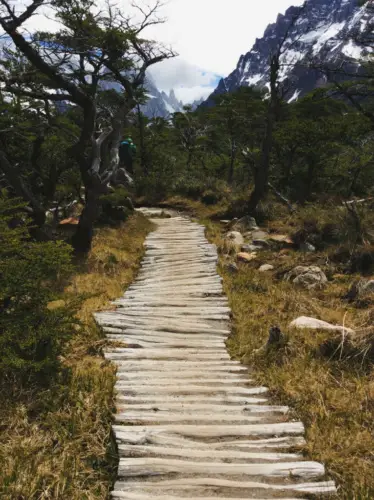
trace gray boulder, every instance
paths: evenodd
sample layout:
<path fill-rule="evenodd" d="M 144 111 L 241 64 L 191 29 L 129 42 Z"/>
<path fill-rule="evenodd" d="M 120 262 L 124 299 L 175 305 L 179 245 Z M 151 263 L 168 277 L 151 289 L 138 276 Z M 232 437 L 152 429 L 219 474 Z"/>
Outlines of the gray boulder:
<path fill-rule="evenodd" d="M 306 253 L 311 252 L 315 252 L 316 250 L 316 248 L 311 244 L 307 242 L 300 244 L 300 249 L 301 251 Z"/>
<path fill-rule="evenodd" d="M 353 301 L 360 298 L 364 297 L 370 294 L 374 293 L 374 280 L 360 279 L 352 284 L 348 292 L 344 298 Z"/>
<path fill-rule="evenodd" d="M 269 238 L 269 234 L 266 232 L 261 230 L 257 230 L 253 232 L 252 231 L 251 235 L 254 241 L 255 240 L 266 240 Z"/>
<path fill-rule="evenodd" d="M 253 245 L 258 248 L 258 247 L 263 248 L 269 248 L 269 246 L 270 246 L 268 241 L 263 239 L 254 239 L 253 241 Z"/>
<path fill-rule="evenodd" d="M 315 266 L 298 266 L 284 276 L 287 281 L 292 281 L 295 285 L 300 286 L 309 290 L 317 288 L 321 288 L 328 282 L 327 278 L 325 274 L 319 267 Z"/>
<path fill-rule="evenodd" d="M 258 251 L 258 247 L 254 245 L 248 244 L 244 244 L 246 245 L 242 245 L 241 250 L 242 252 L 246 252 L 250 253 L 253 252 Z"/>
<path fill-rule="evenodd" d="M 236 245 L 240 246 L 244 244 L 244 238 L 242 234 L 240 232 L 236 231 L 231 231 L 226 235 L 225 239 L 230 242 L 234 245 Z"/>
<path fill-rule="evenodd" d="M 253 217 L 247 216 L 246 216 L 236 221 L 235 226 L 234 224 L 233 229 L 239 229 L 243 232 L 257 230 L 259 229 L 256 221 Z"/>

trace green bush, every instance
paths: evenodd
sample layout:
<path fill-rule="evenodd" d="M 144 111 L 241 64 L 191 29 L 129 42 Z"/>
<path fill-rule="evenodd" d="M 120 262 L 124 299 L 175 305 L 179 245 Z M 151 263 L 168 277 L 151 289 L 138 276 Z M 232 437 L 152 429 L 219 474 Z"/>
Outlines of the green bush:
<path fill-rule="evenodd" d="M 55 308 L 48 307 L 50 302 L 58 298 L 57 287 L 61 281 L 71 270 L 71 248 L 62 242 L 35 242 L 30 240 L 27 222 L 22 211 L 22 205 L 15 201 L 0 197 L 0 377 L 3 381 L 9 378 L 25 381 L 38 381 L 46 384 L 57 371 L 64 342 L 73 331 L 74 316 L 71 308 L 66 306 Z"/>

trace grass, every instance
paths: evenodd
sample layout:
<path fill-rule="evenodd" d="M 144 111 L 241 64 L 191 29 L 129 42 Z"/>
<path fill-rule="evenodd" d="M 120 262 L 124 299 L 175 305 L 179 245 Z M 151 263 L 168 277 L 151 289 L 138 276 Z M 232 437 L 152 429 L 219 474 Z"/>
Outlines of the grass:
<path fill-rule="evenodd" d="M 334 359 L 325 355 L 321 349 L 325 342 L 331 339 L 331 333 L 289 329 L 289 322 L 301 315 L 311 316 L 355 328 L 369 326 L 372 322 L 373 309 L 359 308 L 348 304 L 340 299 L 356 276 L 336 274 L 326 251 L 306 255 L 293 251 L 283 254 L 268 251 L 260 254 L 258 260 L 250 264 L 239 264 L 239 272 L 235 274 L 228 272 L 226 264 L 233 260 L 233 256 L 227 256 L 227 246 L 222 238 L 222 230 L 219 224 L 205 220 L 209 239 L 217 244 L 220 252 L 220 272 L 224 279 L 224 286 L 232 308 L 234 331 L 228 342 L 229 349 L 234 358 L 250 365 L 254 376 L 260 383 L 268 386 L 275 401 L 290 405 L 294 417 L 302 420 L 307 428 L 307 445 L 303 451 L 307 457 L 325 463 L 329 474 L 336 480 L 340 488 L 338 498 L 344 500 L 368 500 L 374 498 L 374 475 L 373 471 L 374 445 L 374 373 L 371 365 L 361 357 L 356 359 Z M 322 265 L 331 279 L 324 291 L 301 291 L 279 277 L 281 271 L 299 265 Z M 279 326 L 286 336 L 285 348 L 255 351 L 266 343 L 270 326 Z M 258 273 L 258 267 L 265 263 L 273 264 L 276 269 L 273 274 Z M 284 230 L 292 230 L 292 226 L 281 220 L 279 225 Z M 270 223 L 276 229 L 276 219 Z"/>
<path fill-rule="evenodd" d="M 0 499 L 19 500 L 102 500 L 106 498 L 113 482 L 117 465 L 117 456 L 110 429 L 112 420 L 115 370 L 102 356 L 102 349 L 105 344 L 102 334 L 93 321 L 92 313 L 98 310 L 108 308 L 110 300 L 119 297 L 134 278 L 143 252 L 143 242 L 152 224 L 141 215 L 135 215 L 119 228 L 99 229 L 95 237 L 92 250 L 86 261 L 76 263 L 77 271 L 66 290 L 62 301 L 51 304 L 51 307 L 60 307 L 66 301 L 77 296 L 82 297 L 78 314 L 81 325 L 67 347 L 62 360 L 63 368 L 57 382 L 47 390 L 30 389 L 25 392 L 14 386 L 12 393 L 0 394 Z"/>

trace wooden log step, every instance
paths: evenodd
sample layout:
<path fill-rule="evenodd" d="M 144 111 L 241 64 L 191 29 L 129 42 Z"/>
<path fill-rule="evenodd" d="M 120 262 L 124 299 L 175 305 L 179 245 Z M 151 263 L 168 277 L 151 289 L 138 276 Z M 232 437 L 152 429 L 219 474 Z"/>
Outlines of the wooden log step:
<path fill-rule="evenodd" d="M 134 492 L 138 491 L 149 492 L 155 495 L 160 494 L 174 493 L 172 491 L 178 491 L 183 492 L 189 499 L 188 493 L 201 492 L 202 488 L 208 495 L 210 491 L 220 489 L 226 491 L 234 491 L 243 492 L 243 496 L 241 495 L 235 498 L 241 499 L 246 498 L 256 498 L 251 495 L 251 497 L 245 496 L 245 489 L 250 491 L 256 490 L 273 493 L 282 492 L 288 492 L 306 494 L 332 494 L 336 492 L 334 481 L 308 482 L 303 482 L 284 484 L 269 483 L 249 481 L 232 480 L 204 477 L 202 478 L 192 478 L 172 479 L 152 482 L 148 481 L 139 482 L 129 481 L 124 482 L 118 481 L 115 486 L 115 491 Z M 276 497 L 272 496 L 266 498 L 287 498 L 280 496 Z M 213 498 L 224 498 L 226 497 L 216 496 Z M 210 498 L 205 496 L 200 498 Z M 154 498 L 153 496 L 148 498 Z M 192 496 L 191 498 L 197 498 Z"/>
<path fill-rule="evenodd" d="M 220 388 L 207 385 L 203 386 L 187 385 L 185 387 L 178 385 L 163 386 L 159 387 L 155 386 L 151 388 L 143 386 L 134 386 L 120 380 L 115 383 L 115 389 L 122 392 L 124 394 L 147 394 L 151 393 L 157 395 L 164 394 L 169 395 L 176 394 L 194 395 L 198 394 L 215 395 L 224 395 L 229 393 L 233 396 L 246 396 L 263 394 L 269 391 L 264 387 L 259 387 L 243 388 L 239 387 L 234 391 L 229 388 Z"/>
<path fill-rule="evenodd" d="M 173 434 L 157 433 L 150 434 L 138 432 L 134 435 L 129 434 L 121 436 L 120 444 L 135 445 L 149 445 L 166 446 L 182 448 L 191 448 L 201 450 L 209 450 L 213 454 L 217 450 L 251 451 L 262 452 L 272 450 L 287 452 L 295 450 L 305 445 L 305 439 L 301 436 L 297 435 L 285 436 L 262 439 L 254 438 L 252 440 L 243 438 L 237 439 L 235 441 L 219 440 L 206 442 L 179 436 Z"/>
<path fill-rule="evenodd" d="M 195 424 L 201 425 L 210 424 L 214 425 L 225 424 L 232 424 L 238 425 L 256 423 L 275 423 L 280 421 L 281 417 L 268 413 L 265 418 L 264 414 L 258 415 L 247 414 L 243 412 L 240 414 L 229 414 L 221 413 L 213 414 L 209 412 L 205 413 L 181 412 L 175 412 L 171 411 L 165 412 L 152 411 L 148 412 L 138 412 L 127 407 L 126 410 L 115 414 L 115 421 L 122 424 L 129 423 L 133 425 L 173 424 L 184 424 L 188 425 Z"/>
<path fill-rule="evenodd" d="M 134 437 L 137 433 L 152 435 L 152 433 L 174 434 L 180 436 L 194 438 L 198 440 L 233 438 L 263 436 L 279 436 L 287 434 L 291 434 L 295 435 L 304 433 L 304 425 L 300 422 L 285 422 L 281 423 L 261 424 L 240 425 L 242 426 L 230 425 L 177 425 L 147 426 L 132 426 L 130 427 L 113 425 L 113 430 L 120 440 L 122 435 L 126 435 L 130 432 Z"/>
<path fill-rule="evenodd" d="M 274 413 L 287 414 L 289 411 L 289 407 L 285 406 L 277 406 L 248 404 L 234 405 L 217 404 L 205 402 L 197 403 L 196 402 L 190 403 L 180 400 L 182 401 L 170 402 L 162 402 L 150 404 L 151 403 L 135 403 L 120 405 L 119 407 L 119 411 L 134 410 L 148 412 L 167 412 L 171 411 L 176 412 L 182 412 L 187 411 L 196 412 L 196 414 L 210 412 L 213 416 L 217 413 L 234 414 L 241 414 L 246 413 L 253 414 Z"/>
<path fill-rule="evenodd" d="M 137 394 L 137 395 L 118 393 L 117 397 L 117 401 L 128 404 L 135 403 L 159 404 L 161 401 L 166 403 L 183 401 L 186 403 L 203 403 L 203 402 L 215 404 L 226 405 L 260 404 L 264 403 L 268 403 L 268 401 L 265 397 L 245 396 L 232 396 L 227 394 L 219 395 L 213 395 L 189 394 L 185 395 L 177 394 Z"/>
<path fill-rule="evenodd" d="M 193 459 L 198 461 L 204 459 L 212 459 L 212 449 L 205 449 L 203 450 L 194 448 L 158 446 L 150 445 L 125 445 L 119 445 L 119 453 L 120 457 L 125 458 L 134 457 L 134 458 L 157 457 L 163 458 L 166 457 L 173 457 L 187 459 Z M 266 462 L 278 461 L 282 462 L 302 460 L 300 454 L 294 453 L 270 452 L 254 452 L 227 450 L 214 450 L 214 460 L 222 462 L 234 463 L 239 460 L 249 462 L 253 461 Z"/>
<path fill-rule="evenodd" d="M 199 462 L 194 462 L 183 460 L 156 458 L 121 458 L 119 463 L 118 476 L 124 478 L 154 476 L 169 476 L 175 474 L 197 475 L 218 474 L 222 477 L 227 476 L 231 477 L 235 476 L 290 477 L 290 476 L 297 477 L 311 478 L 324 476 L 325 470 L 323 465 L 312 461 L 307 461 L 268 463 L 223 463 L 215 461 Z"/>

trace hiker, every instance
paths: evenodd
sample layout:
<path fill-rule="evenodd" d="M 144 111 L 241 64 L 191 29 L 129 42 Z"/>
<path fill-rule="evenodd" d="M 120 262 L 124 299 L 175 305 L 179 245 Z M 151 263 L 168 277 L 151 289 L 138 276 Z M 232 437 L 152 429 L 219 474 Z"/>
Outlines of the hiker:
<path fill-rule="evenodd" d="M 119 149 L 120 167 L 124 167 L 127 172 L 133 175 L 133 160 L 136 153 L 136 147 L 133 142 L 131 138 L 127 138 L 120 143 Z"/>

